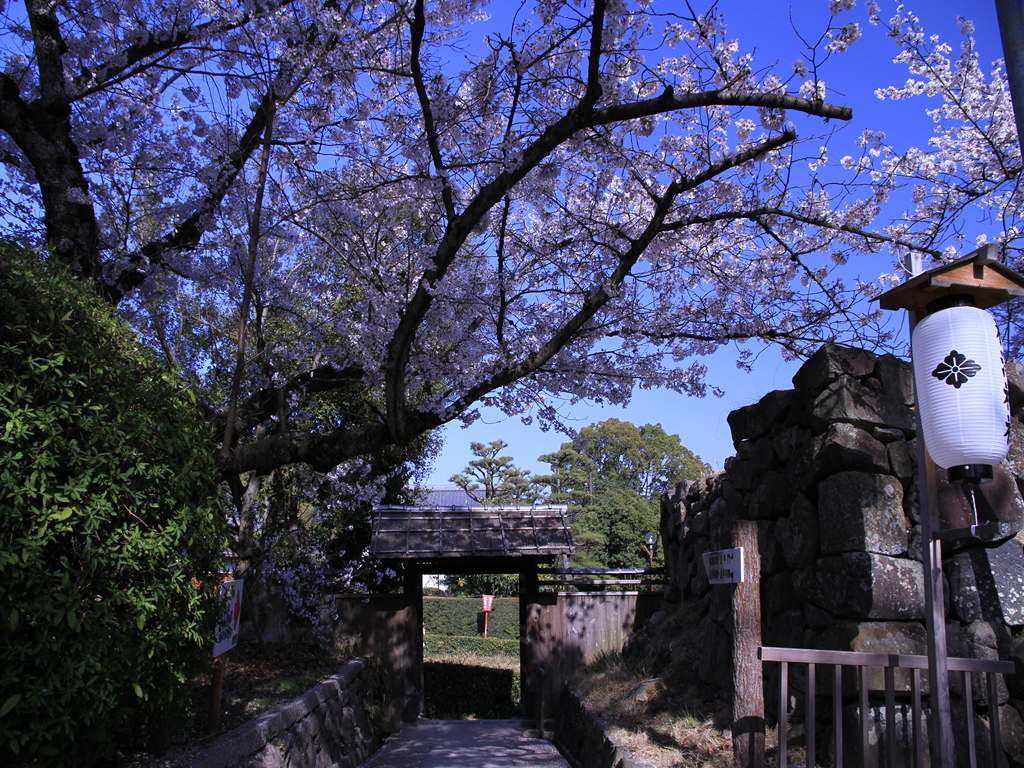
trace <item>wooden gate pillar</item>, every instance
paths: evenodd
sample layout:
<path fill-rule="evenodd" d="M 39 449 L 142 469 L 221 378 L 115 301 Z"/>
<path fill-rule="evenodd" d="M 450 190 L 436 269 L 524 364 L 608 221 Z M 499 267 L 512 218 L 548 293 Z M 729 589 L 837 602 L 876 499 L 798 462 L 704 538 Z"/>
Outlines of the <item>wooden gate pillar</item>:
<path fill-rule="evenodd" d="M 424 688 L 423 675 L 423 642 L 424 638 L 422 572 L 414 562 L 407 562 L 404 567 L 403 578 L 403 591 L 406 598 L 405 616 L 406 620 L 406 648 L 404 653 L 402 719 L 406 722 L 415 722 L 422 713 Z"/>
<path fill-rule="evenodd" d="M 543 661 L 539 658 L 542 646 L 539 642 L 540 621 L 542 608 L 538 601 L 538 583 L 537 566 L 535 562 L 530 561 L 521 567 L 519 574 L 520 670 L 521 692 L 521 705 L 524 716 L 539 716 L 538 697 L 543 695 L 543 681 L 539 679 L 538 667 Z"/>

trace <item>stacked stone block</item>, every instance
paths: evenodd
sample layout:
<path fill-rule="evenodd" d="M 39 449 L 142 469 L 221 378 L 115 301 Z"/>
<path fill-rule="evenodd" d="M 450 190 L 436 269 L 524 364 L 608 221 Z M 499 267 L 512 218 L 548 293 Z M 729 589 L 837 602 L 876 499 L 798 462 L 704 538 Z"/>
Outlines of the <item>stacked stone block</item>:
<path fill-rule="evenodd" d="M 757 403 L 734 411 L 728 418 L 736 450 L 722 473 L 699 483 L 682 484 L 662 500 L 662 532 L 671 584 L 669 602 L 705 642 L 693 646 L 706 656 L 693 666 L 696 678 L 719 691 L 729 681 L 729 659 L 708 646 L 728 646 L 728 590 L 709 587 L 700 557 L 705 551 L 729 546 L 727 525 L 732 517 L 757 520 L 761 553 L 763 640 L 765 645 L 873 652 L 926 653 L 921 530 L 915 474 L 916 428 L 911 368 L 899 358 L 828 344 L 809 359 L 793 378 L 794 389 L 770 392 Z M 949 647 L 952 656 L 1015 658 L 1021 671 L 1024 653 L 1024 536 L 1017 536 L 1024 514 L 1021 491 L 1024 379 L 1016 368 L 1011 373 L 1014 450 L 976 501 L 980 522 L 1000 521 L 1002 535 L 992 542 L 965 541 L 944 549 Z M 1005 744 L 1012 758 L 1024 765 L 1024 675 L 1019 674 L 1000 690 L 999 712 Z M 939 496 L 943 529 L 971 524 L 971 503 L 962 489 L 942 483 Z M 881 671 L 868 682 L 873 690 L 884 688 Z M 650 633 L 636 642 L 658 642 L 656 624 Z M 896 685 L 907 691 L 910 679 L 903 675 Z M 982 721 L 978 741 L 984 740 L 988 721 Z M 962 688 L 954 675 L 954 698 Z M 986 698 L 978 685 L 974 696 Z"/>

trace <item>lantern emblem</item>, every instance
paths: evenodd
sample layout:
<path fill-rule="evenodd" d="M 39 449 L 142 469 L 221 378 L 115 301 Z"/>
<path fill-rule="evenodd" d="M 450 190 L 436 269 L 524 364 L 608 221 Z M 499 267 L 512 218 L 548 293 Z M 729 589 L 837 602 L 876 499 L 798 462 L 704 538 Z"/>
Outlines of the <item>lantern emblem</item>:
<path fill-rule="evenodd" d="M 953 349 L 934 370 L 932 376 L 958 389 L 981 370 L 981 366 Z"/>

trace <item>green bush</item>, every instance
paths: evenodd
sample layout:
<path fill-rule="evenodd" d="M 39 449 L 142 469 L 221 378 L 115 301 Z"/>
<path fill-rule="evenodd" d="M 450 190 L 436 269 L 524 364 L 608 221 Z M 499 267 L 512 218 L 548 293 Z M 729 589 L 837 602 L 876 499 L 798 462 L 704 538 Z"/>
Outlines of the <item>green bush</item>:
<path fill-rule="evenodd" d="M 457 663 L 437 661 L 429 661 L 424 663 L 424 716 L 430 718 L 451 719 L 468 717 L 485 718 L 513 718 L 519 716 L 520 690 L 519 672 L 515 669 L 504 669 Z"/>
<path fill-rule="evenodd" d="M 0 517 L 0 764 L 88 764 L 110 755 L 115 747 L 132 747 L 159 732 L 157 722 L 183 707 L 185 678 L 210 648 L 215 570 L 225 544 L 212 448 L 192 398 L 85 284 L 33 256 L 0 246 Z"/>
<path fill-rule="evenodd" d="M 483 628 L 480 597 L 424 597 L 424 628 L 428 634 L 467 636 L 482 634 Z M 519 605 L 518 598 L 495 598 L 491 615 L 488 622 L 488 637 L 519 640 Z"/>
<path fill-rule="evenodd" d="M 440 635 L 426 633 L 424 640 L 424 651 L 427 656 L 455 655 L 468 654 L 487 656 L 503 656 L 518 658 L 520 651 L 519 640 L 485 638 L 478 636 L 462 636 Z"/>

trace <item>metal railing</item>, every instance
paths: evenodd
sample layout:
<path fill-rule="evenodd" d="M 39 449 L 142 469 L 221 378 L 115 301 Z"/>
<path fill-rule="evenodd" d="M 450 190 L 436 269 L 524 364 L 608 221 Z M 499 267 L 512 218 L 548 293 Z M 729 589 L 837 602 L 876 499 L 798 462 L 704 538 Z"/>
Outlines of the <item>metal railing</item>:
<path fill-rule="evenodd" d="M 868 764 L 870 726 L 868 672 L 871 668 L 884 670 L 886 723 L 885 738 L 886 765 L 897 765 L 896 691 L 895 676 L 897 670 L 908 670 L 910 674 L 910 704 L 912 720 L 912 754 L 914 768 L 925 768 L 925 758 L 921 672 L 928 669 L 928 656 L 916 655 L 762 647 L 759 653 L 762 662 L 780 663 L 777 768 L 787 768 L 788 715 L 789 695 L 788 688 L 789 664 L 807 665 L 807 676 L 805 696 L 806 766 L 816 765 L 816 666 L 832 666 L 832 696 L 835 768 L 843 767 L 843 666 L 858 670 L 860 765 Z M 984 675 L 990 712 L 989 741 L 993 765 L 999 765 L 1002 748 L 999 723 L 997 674 L 1008 675 L 1014 673 L 1014 664 L 1010 661 L 950 657 L 948 661 L 948 672 L 962 674 L 967 755 L 971 768 L 977 766 L 972 681 L 974 675 Z"/>

